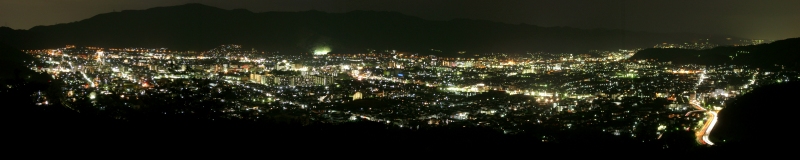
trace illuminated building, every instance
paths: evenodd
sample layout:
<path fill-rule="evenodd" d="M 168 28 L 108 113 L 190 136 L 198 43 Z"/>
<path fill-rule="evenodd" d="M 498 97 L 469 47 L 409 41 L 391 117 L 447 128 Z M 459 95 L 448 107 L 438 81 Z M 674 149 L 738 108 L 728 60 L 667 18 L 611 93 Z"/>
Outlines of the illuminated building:
<path fill-rule="evenodd" d="M 361 92 L 357 92 L 352 96 L 353 100 L 357 100 L 362 99 L 362 93 Z"/>

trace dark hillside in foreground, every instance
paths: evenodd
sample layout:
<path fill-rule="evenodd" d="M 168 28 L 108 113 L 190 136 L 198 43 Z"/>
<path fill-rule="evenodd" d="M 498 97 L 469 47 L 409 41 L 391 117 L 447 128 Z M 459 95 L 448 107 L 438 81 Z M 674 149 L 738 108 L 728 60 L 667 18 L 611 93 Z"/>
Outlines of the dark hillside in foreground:
<path fill-rule="evenodd" d="M 13 47 L 0 43 L 0 55 L 4 55 L 0 60 L 0 67 L 3 67 L 0 70 L 0 79 L 7 80 L 22 79 L 28 76 L 34 72 L 27 68 L 27 64 L 31 64 L 34 62 L 34 58 L 32 56 L 28 55 L 21 51 L 13 48 Z"/>
<path fill-rule="evenodd" d="M 35 148 L 39 151 L 84 151 L 132 153 L 149 155 L 180 149 L 181 153 L 192 152 L 214 152 L 261 151 L 273 154 L 348 153 L 357 152 L 362 154 L 391 153 L 438 155 L 471 154 L 478 153 L 508 155 L 522 155 L 539 154 L 544 155 L 586 153 L 613 156 L 631 154 L 640 154 L 670 156 L 681 156 L 730 153 L 731 150 L 717 150 L 705 147 L 671 148 L 667 149 L 659 143 L 642 143 L 604 133 L 585 131 L 558 131 L 560 142 L 543 142 L 541 137 L 535 134 L 505 135 L 494 130 L 481 128 L 435 128 L 419 130 L 399 129 L 373 122 L 355 122 L 335 125 L 329 124 L 317 124 L 305 126 L 275 122 L 265 122 L 259 123 L 230 121 L 226 122 L 183 122 L 123 123 L 112 120 L 92 118 L 75 113 L 48 111 L 30 112 L 42 115 L 36 120 L 24 119 L 28 121 L 14 120 L 19 124 L 6 127 L 4 137 L 8 143 L 3 145 L 14 146 L 11 150 L 21 150 Z M 9 141 L 13 139 L 24 139 L 24 141 Z M 142 148 L 147 148 L 148 152 L 141 152 Z M 691 142 L 691 133 L 687 133 L 688 137 Z M 70 147 L 79 144 L 83 147 Z M 48 148 L 41 148 L 44 144 Z"/>
<path fill-rule="evenodd" d="M 27 121 L 24 126 L 5 127 L 11 130 L 5 137 L 28 140 L 5 144 L 26 147 L 32 147 L 44 144 L 56 148 L 65 148 L 73 144 L 87 145 L 84 149 L 103 151 L 115 151 L 128 152 L 143 145 L 155 150 L 161 150 L 175 147 L 197 151 L 256 150 L 290 151 L 300 147 L 309 152 L 345 152 L 352 151 L 384 153 L 392 152 L 442 154 L 480 152 L 516 154 L 534 151 L 540 152 L 563 153 L 576 151 L 603 152 L 611 154 L 619 154 L 631 152 L 642 153 L 692 153 L 681 150 L 665 150 L 656 145 L 639 143 L 603 133 L 580 131 L 562 131 L 561 135 L 574 137 L 567 142 L 542 142 L 541 136 L 527 135 L 505 135 L 494 130 L 481 128 L 435 128 L 420 130 L 399 129 L 374 122 L 355 122 L 335 125 L 329 124 L 319 124 L 304 126 L 274 122 L 255 123 L 249 122 L 169 122 L 147 123 L 122 123 L 111 120 L 104 120 L 85 118 L 75 114 L 66 114 L 51 118 L 43 117 L 38 121 Z"/>
<path fill-rule="evenodd" d="M 719 113 L 719 122 L 717 126 L 711 133 L 712 138 L 718 141 L 723 140 L 740 149 L 755 149 L 769 151 L 776 151 L 781 149 L 786 145 L 793 145 L 799 142 L 793 131 L 789 131 L 797 125 L 800 120 L 796 114 L 799 112 L 797 99 L 800 95 L 800 82 L 790 82 L 759 87 L 744 95 L 739 97 Z"/>
<path fill-rule="evenodd" d="M 781 64 L 787 69 L 791 69 L 800 70 L 800 38 L 791 38 L 770 43 L 750 46 L 743 46 L 735 47 L 731 46 L 717 47 L 712 49 L 704 50 L 676 49 L 661 49 L 653 48 L 640 51 L 634 55 L 631 59 L 656 59 L 657 61 L 666 62 L 670 61 L 675 64 L 694 64 L 717 65 L 727 64 L 732 65 L 749 65 L 764 68 L 781 68 Z"/>
<path fill-rule="evenodd" d="M 370 49 L 381 51 L 394 49 L 404 52 L 457 56 L 457 52 L 464 51 L 468 54 L 508 52 L 519 53 L 544 51 L 549 52 L 586 52 L 590 50 L 615 50 L 623 48 L 635 48 L 648 47 L 665 42 L 672 43 L 690 42 L 699 39 L 723 40 L 719 44 L 730 42 L 723 39 L 730 37 L 680 33 L 668 34 L 599 29 L 581 29 L 562 27 L 545 27 L 523 24 L 510 24 L 479 20 L 458 19 L 447 21 L 437 21 L 427 20 L 394 12 L 362 11 L 355 11 L 344 13 L 328 13 L 316 11 L 296 12 L 271 12 L 255 13 L 245 10 L 226 10 L 200 4 L 188 4 L 176 6 L 152 8 L 145 10 L 130 10 L 102 14 L 76 22 L 46 26 L 39 26 L 26 30 L 13 30 L 9 28 L 0 28 L 0 43 L 6 43 L 21 49 L 35 49 L 63 47 L 68 45 L 108 47 L 120 48 L 125 47 L 169 48 L 173 50 L 187 50 L 202 51 L 224 44 L 240 44 L 247 48 L 254 48 L 269 52 L 279 51 L 286 54 L 307 53 L 317 47 L 330 47 L 334 53 L 363 53 Z"/>

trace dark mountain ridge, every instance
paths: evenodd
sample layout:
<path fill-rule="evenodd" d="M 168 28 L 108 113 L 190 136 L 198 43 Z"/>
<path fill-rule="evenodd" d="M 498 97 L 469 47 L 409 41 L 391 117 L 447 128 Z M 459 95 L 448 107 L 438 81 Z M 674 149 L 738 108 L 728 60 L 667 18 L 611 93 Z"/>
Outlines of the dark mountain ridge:
<path fill-rule="evenodd" d="M 683 33 L 676 34 L 635 32 L 619 30 L 597 29 L 588 30 L 564 27 L 543 27 L 525 24 L 510 24 L 480 20 L 458 19 L 447 21 L 431 21 L 395 12 L 365 11 L 353 11 L 345 13 L 328 13 L 317 11 L 293 12 L 269 12 L 255 13 L 242 9 L 227 10 L 195 3 L 177 6 L 160 7 L 143 10 L 130 10 L 101 14 L 81 21 L 47 26 L 39 26 L 26 30 L 15 30 L 8 28 L 0 28 L 0 42 L 22 49 L 37 49 L 62 47 L 66 45 L 113 47 L 139 47 L 158 48 L 165 47 L 174 50 L 190 50 L 201 51 L 223 44 L 241 44 L 248 48 L 254 48 L 265 51 L 287 53 L 309 53 L 315 46 L 329 46 L 334 53 L 362 53 L 368 49 L 383 50 L 396 50 L 423 54 L 454 55 L 459 51 L 470 53 L 504 52 L 519 53 L 543 51 L 548 52 L 584 52 L 590 50 L 614 50 L 622 48 L 650 47 L 655 44 L 666 42 L 680 43 L 700 39 L 723 39 L 728 37 Z"/>
<path fill-rule="evenodd" d="M 676 49 L 664 49 L 652 48 L 643 50 L 636 53 L 631 59 L 656 59 L 657 61 L 670 62 L 677 64 L 691 64 L 714 65 L 748 65 L 763 68 L 775 68 L 800 70 L 800 38 L 791 38 L 789 39 L 781 40 L 766 44 L 746 46 L 725 46 L 704 50 Z"/>

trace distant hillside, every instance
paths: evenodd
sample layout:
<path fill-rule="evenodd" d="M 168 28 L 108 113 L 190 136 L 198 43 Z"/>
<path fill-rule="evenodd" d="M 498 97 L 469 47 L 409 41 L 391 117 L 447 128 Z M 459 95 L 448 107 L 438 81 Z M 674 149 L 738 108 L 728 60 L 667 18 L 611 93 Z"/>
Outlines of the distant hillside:
<path fill-rule="evenodd" d="M 793 38 L 782 40 L 767 44 L 733 47 L 734 46 L 717 47 L 712 49 L 704 50 L 674 49 L 661 49 L 653 48 L 640 51 L 634 55 L 631 59 L 655 59 L 659 61 L 666 62 L 670 61 L 679 64 L 703 64 L 712 65 L 725 64 L 748 65 L 767 68 L 774 67 L 777 65 L 783 65 L 787 68 L 791 68 L 798 69 L 800 60 L 800 38 Z"/>
<path fill-rule="evenodd" d="M 90 46 L 115 47 L 167 47 L 174 50 L 189 50 L 202 51 L 224 44 L 242 44 L 246 48 L 254 48 L 265 51 L 279 51 L 283 53 L 300 53 L 309 52 L 316 46 L 327 46 L 332 48 L 333 53 L 348 53 L 367 52 L 367 49 L 404 51 L 425 54 L 454 55 L 460 50 L 468 53 L 513 52 L 517 53 L 543 51 L 552 52 L 585 52 L 589 50 L 615 49 L 638 47 L 648 47 L 664 42 L 681 43 L 699 39 L 723 39 L 727 37 L 692 34 L 668 34 L 599 29 L 588 30 L 562 27 L 545 27 L 523 24 L 508 24 L 488 21 L 459 19 L 447 21 L 437 21 L 427 20 L 394 12 L 362 11 L 355 11 L 344 13 L 328 13 L 316 11 L 296 12 L 273 12 L 255 13 L 245 10 L 226 10 L 199 4 L 187 4 L 178 6 L 153 8 L 145 10 L 130 10 L 102 14 L 76 22 L 47 26 L 39 26 L 26 30 L 13 30 L 9 28 L 0 28 L 0 41 L 21 49 L 36 49 L 62 47 L 68 44 Z"/>

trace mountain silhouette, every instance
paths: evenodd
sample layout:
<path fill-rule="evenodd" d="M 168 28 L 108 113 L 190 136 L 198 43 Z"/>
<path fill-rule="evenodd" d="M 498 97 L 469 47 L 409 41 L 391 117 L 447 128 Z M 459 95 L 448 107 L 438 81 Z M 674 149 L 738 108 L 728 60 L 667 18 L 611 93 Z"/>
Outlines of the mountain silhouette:
<path fill-rule="evenodd" d="M 270 12 L 256 13 L 241 9 L 227 10 L 195 3 L 176 6 L 160 7 L 143 10 L 129 10 L 100 14 L 82 21 L 46 26 L 37 26 L 27 30 L 15 30 L 5 27 L 0 29 L 0 43 L 5 43 L 20 49 L 37 49 L 62 47 L 68 45 L 110 47 L 128 47 L 169 48 L 173 50 L 187 50 L 202 51 L 224 44 L 240 44 L 246 47 L 271 52 L 278 52 L 291 54 L 312 52 L 313 48 L 323 45 L 331 48 L 332 53 L 364 53 L 369 49 L 381 51 L 390 50 L 447 56 L 454 55 L 461 51 L 468 53 L 491 53 L 560 52 L 586 52 L 590 50 L 614 50 L 624 48 L 648 47 L 665 42 L 681 43 L 698 39 L 722 39 L 727 37 L 685 33 L 654 33 L 604 29 L 580 29 L 564 27 L 546 27 L 524 24 L 509 24 L 482 20 L 460 19 L 445 21 L 427 20 L 394 12 L 370 11 L 354 11 L 343 13 L 329 13 L 317 11 L 291 12 Z"/>
<path fill-rule="evenodd" d="M 796 70 L 800 69 L 800 42 L 800 38 L 792 38 L 781 40 L 766 44 L 746 46 L 725 46 L 704 50 L 678 49 L 664 49 L 656 48 L 646 49 L 638 52 L 630 59 L 653 59 L 664 62 L 671 62 L 675 64 L 693 64 L 716 65 L 722 65 L 726 64 L 733 65 L 747 65 L 764 68 L 792 69 Z"/>

